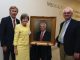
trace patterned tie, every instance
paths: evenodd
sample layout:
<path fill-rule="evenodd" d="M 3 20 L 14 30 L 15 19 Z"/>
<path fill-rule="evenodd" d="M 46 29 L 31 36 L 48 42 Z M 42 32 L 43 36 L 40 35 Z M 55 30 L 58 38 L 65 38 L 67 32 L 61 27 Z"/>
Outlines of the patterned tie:
<path fill-rule="evenodd" d="M 63 43 L 63 38 L 66 30 L 66 26 L 67 22 L 64 22 L 63 26 L 62 27 L 61 31 L 59 35 L 59 39 L 58 37 L 59 42 Z"/>
<path fill-rule="evenodd" d="M 45 33 L 41 32 L 40 37 L 40 41 L 42 41 L 44 34 Z"/>

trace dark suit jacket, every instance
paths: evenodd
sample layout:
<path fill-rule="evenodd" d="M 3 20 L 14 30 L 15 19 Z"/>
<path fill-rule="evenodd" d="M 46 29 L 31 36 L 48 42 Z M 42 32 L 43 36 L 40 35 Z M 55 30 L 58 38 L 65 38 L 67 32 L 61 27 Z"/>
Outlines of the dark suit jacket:
<path fill-rule="evenodd" d="M 1 37 L 0 38 L 1 42 L 1 46 L 9 46 L 13 44 L 14 34 L 14 30 L 11 18 L 9 15 L 8 17 L 6 17 L 2 18 L 1 23 L 0 31 L 0 35 Z M 20 23 L 18 19 L 16 19 L 16 22 L 17 24 Z"/>
<path fill-rule="evenodd" d="M 64 36 L 64 42 L 63 46 L 64 44 L 64 49 L 65 53 L 69 55 L 73 55 L 74 52 L 80 52 L 80 47 L 79 49 L 80 43 L 80 25 L 78 21 L 71 19 L 71 20 L 68 26 Z M 64 22 L 62 24 L 61 22 L 60 28 L 60 32 L 62 27 L 62 26 Z M 57 36 L 57 40 L 58 42 L 58 38 Z M 57 43 L 60 44 L 60 42 Z"/>
<path fill-rule="evenodd" d="M 38 45 L 40 46 L 36 45 L 32 45 L 31 50 L 31 57 L 34 57 L 38 60 L 37 58 L 48 57 L 46 58 L 51 58 L 52 54 L 51 53 L 51 46 L 42 46 Z M 43 41 L 50 41 L 51 39 L 51 33 L 47 31 L 46 31 L 42 40 Z M 40 36 L 41 32 L 37 32 L 35 35 L 35 39 L 33 40 L 39 41 L 40 40 Z M 34 56 L 34 54 L 35 54 L 35 55 Z"/>
<path fill-rule="evenodd" d="M 0 24 L 0 30 L 1 28 L 1 22 Z M 1 38 L 0 41 L 1 43 Z M 0 33 L 1 35 L 1 31 Z"/>
<path fill-rule="evenodd" d="M 43 37 L 42 41 L 50 41 L 51 39 L 51 33 L 47 31 L 46 31 Z M 40 36 L 41 32 L 37 32 L 35 35 L 35 40 L 38 41 L 40 40 Z"/>

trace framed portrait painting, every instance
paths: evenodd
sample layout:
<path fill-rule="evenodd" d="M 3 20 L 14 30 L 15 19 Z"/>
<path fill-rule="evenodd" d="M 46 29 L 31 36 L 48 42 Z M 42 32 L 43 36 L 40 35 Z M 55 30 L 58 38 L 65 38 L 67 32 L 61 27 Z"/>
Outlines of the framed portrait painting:
<path fill-rule="evenodd" d="M 52 17 L 38 16 L 31 16 L 30 19 L 30 24 L 31 34 L 30 39 L 30 43 L 36 45 L 34 44 L 41 45 L 54 45 L 55 36 L 56 26 L 56 17 Z"/>

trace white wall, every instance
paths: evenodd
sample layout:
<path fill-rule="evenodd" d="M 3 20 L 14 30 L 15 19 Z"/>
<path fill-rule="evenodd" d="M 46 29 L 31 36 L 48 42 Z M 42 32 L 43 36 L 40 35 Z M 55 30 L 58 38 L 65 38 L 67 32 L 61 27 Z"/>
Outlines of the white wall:
<path fill-rule="evenodd" d="M 79 15 L 80 17 L 80 14 L 78 13 L 77 13 L 78 11 L 79 12 L 80 12 L 80 8 L 79 5 L 80 7 L 80 2 L 78 2 L 75 0 L 0 0 L 0 20 L 3 16 L 4 17 L 9 15 L 9 11 L 8 11 L 10 6 L 12 5 L 16 5 L 19 9 L 19 12 L 17 16 L 19 18 L 22 13 L 27 13 L 31 16 L 53 16 L 57 17 L 57 23 L 56 36 L 58 34 L 59 26 L 59 25 L 63 20 L 62 12 L 63 8 L 67 7 L 65 6 L 70 6 L 74 9 L 74 13 L 75 13 L 74 18 L 76 19 L 80 19 Z M 2 52 L 0 52 L 0 60 L 2 60 L 2 56 L 1 58 L 2 55 L 1 54 Z M 1 47 L 0 50 L 1 51 Z M 77 11 L 77 12 L 76 12 L 75 12 L 76 11 Z"/>
<path fill-rule="evenodd" d="M 1 0 L 0 5 L 1 10 L 0 11 L 0 18 L 8 15 L 8 10 L 11 5 L 15 5 L 18 6 L 19 10 L 19 12 L 18 17 L 19 17 L 21 13 L 25 13 L 25 12 L 29 14 L 30 15 L 37 15 L 41 16 L 39 15 L 44 16 L 52 16 L 56 14 L 57 13 L 53 11 L 57 11 L 55 9 L 48 7 L 46 2 L 48 1 L 46 0 L 10 0 L 4 1 L 6 0 Z M 52 14 L 52 12 L 53 12 L 53 13 Z"/>
<path fill-rule="evenodd" d="M 9 11 L 8 10 L 11 5 L 15 5 L 19 8 L 19 12 L 17 16 L 19 18 L 22 13 L 27 13 L 31 16 L 53 16 L 57 17 L 57 26 L 59 26 L 59 25 L 63 20 L 62 13 L 62 9 L 66 6 L 71 6 L 74 10 L 78 10 L 80 13 L 80 9 L 79 6 L 80 6 L 79 2 L 78 2 L 75 0 L 0 0 L 0 9 L 1 7 L 0 12 L 0 19 L 3 17 L 8 15 Z M 80 17 L 79 17 L 74 16 L 74 18 L 80 19 Z M 52 8 L 51 6 L 47 3 L 52 3 Z M 75 15 L 79 15 L 80 16 L 80 14 L 75 13 Z M 60 28 L 56 29 L 56 30 L 60 30 L 58 29 Z"/>

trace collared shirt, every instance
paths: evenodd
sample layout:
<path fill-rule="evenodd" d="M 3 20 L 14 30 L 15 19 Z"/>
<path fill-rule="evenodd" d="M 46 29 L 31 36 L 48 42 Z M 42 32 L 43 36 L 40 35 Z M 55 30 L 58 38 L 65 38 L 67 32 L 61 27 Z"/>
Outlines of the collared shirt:
<path fill-rule="evenodd" d="M 59 35 L 59 39 L 58 37 L 59 42 L 63 44 L 64 43 L 63 39 L 64 41 L 64 36 L 68 26 L 71 20 L 72 19 L 65 21 L 62 27 L 61 31 Z M 62 30 L 63 30 L 63 31 L 62 32 Z"/>
<path fill-rule="evenodd" d="M 40 32 L 43 33 L 43 37 L 44 35 L 46 31 L 47 30 Z"/>
<path fill-rule="evenodd" d="M 12 21 L 13 26 L 14 28 L 14 19 L 10 16 Z M 16 17 L 15 19 L 15 26 L 16 24 Z"/>

